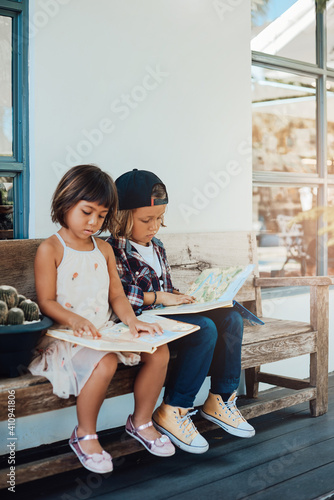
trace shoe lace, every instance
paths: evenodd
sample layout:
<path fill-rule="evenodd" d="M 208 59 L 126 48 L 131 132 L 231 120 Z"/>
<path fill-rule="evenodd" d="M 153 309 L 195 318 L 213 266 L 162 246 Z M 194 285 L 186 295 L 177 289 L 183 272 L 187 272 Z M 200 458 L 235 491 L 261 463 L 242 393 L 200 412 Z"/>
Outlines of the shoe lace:
<path fill-rule="evenodd" d="M 226 408 L 230 413 L 229 417 L 234 417 L 233 420 L 242 419 L 243 421 L 243 418 L 239 410 L 236 406 L 237 396 L 235 396 L 235 398 L 231 401 L 220 403 L 220 405 L 223 409 Z"/>
<path fill-rule="evenodd" d="M 177 417 L 177 422 L 179 425 L 180 430 L 183 426 L 183 431 L 181 432 L 187 432 L 186 436 L 187 438 L 192 436 L 193 434 L 198 432 L 191 418 L 190 417 L 196 414 L 198 410 L 193 410 L 192 412 L 188 412 L 184 415 L 185 416 Z"/>

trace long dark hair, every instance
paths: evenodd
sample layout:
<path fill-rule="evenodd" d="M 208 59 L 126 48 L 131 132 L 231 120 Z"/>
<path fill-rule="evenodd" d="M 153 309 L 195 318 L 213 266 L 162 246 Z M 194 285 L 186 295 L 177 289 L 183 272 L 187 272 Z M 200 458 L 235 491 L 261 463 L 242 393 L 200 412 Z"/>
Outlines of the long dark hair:
<path fill-rule="evenodd" d="M 104 220 L 99 233 L 107 230 L 111 231 L 111 229 L 114 225 L 114 220 L 116 216 L 118 203 L 117 192 L 114 182 L 110 175 L 103 171 L 95 165 L 87 164 L 89 165 L 80 165 L 73 167 L 66 172 L 60 181 L 54 193 L 51 204 L 51 217 L 53 222 L 59 223 L 63 227 L 68 228 L 66 221 L 66 215 L 69 210 L 80 201 L 83 200 L 90 202 L 97 202 L 98 204 L 108 208 L 108 212 Z"/>

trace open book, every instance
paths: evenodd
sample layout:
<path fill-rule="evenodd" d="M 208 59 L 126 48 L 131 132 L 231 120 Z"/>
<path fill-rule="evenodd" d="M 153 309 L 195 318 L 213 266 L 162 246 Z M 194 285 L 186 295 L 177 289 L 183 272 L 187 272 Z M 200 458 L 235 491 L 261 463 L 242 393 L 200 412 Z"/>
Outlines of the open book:
<path fill-rule="evenodd" d="M 81 337 L 74 336 L 73 331 L 65 328 L 52 328 L 48 329 L 46 335 L 76 344 L 91 348 L 96 350 L 126 352 L 143 352 L 154 353 L 159 346 L 189 334 L 201 328 L 195 325 L 165 318 L 158 318 L 147 313 L 144 313 L 137 318 L 148 323 L 159 323 L 163 329 L 162 335 L 156 334 L 154 337 L 146 333 L 142 333 L 138 338 L 134 337 L 130 332 L 128 326 L 123 323 L 119 323 L 104 327 L 99 330 L 102 336 L 100 339 L 94 339 L 89 335 L 84 335 Z"/>
<path fill-rule="evenodd" d="M 255 322 L 262 324 L 264 323 L 233 299 L 254 269 L 254 265 L 250 264 L 246 267 L 240 266 L 236 266 L 213 268 L 206 269 L 201 273 L 187 291 L 186 294 L 195 297 L 196 302 L 189 304 L 183 304 L 175 306 L 162 306 L 149 311 L 152 314 L 158 315 L 181 314 L 191 314 L 203 312 L 223 307 L 236 307 L 243 317 L 251 322 Z M 249 317 L 246 316 L 249 312 Z"/>

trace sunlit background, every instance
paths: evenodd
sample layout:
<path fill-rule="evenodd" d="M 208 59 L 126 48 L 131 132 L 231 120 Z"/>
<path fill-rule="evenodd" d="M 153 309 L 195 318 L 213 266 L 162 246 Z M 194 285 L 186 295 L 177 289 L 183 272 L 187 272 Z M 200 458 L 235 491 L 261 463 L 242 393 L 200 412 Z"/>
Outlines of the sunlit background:
<path fill-rule="evenodd" d="M 252 66 L 253 136 L 253 228 L 257 234 L 259 251 L 260 271 L 263 276 L 292 275 L 313 275 L 317 273 L 316 263 L 319 240 L 316 220 L 305 220 L 300 223 L 288 224 L 299 212 L 306 212 L 326 200 L 326 204 L 333 205 L 334 195 L 333 177 L 334 173 L 334 84 L 330 79 L 326 80 L 327 122 L 321 126 L 327 128 L 326 137 L 322 140 L 327 147 L 325 165 L 321 168 L 317 159 L 319 144 L 320 124 L 317 125 L 317 102 L 316 98 L 317 72 L 308 71 L 307 62 L 316 66 L 316 14 L 314 0 L 269 0 L 252 2 L 252 50 L 267 56 L 268 64 L 257 64 Z M 327 68 L 334 69 L 334 1 L 329 1 L 327 5 Z M 334 248 L 328 248 L 328 274 L 334 274 Z M 273 66 L 287 67 L 291 70 L 283 71 Z M 319 198 L 319 189 L 327 190 Z M 318 120 L 326 120 L 325 112 Z"/>

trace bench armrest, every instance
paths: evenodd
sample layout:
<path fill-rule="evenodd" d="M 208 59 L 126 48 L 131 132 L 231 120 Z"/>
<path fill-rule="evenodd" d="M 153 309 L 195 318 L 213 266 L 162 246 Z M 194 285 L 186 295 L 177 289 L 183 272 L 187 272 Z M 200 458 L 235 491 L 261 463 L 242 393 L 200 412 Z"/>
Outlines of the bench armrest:
<path fill-rule="evenodd" d="M 308 276 L 304 277 L 284 277 L 264 278 L 254 277 L 254 286 L 266 288 L 267 287 L 273 287 L 296 286 L 328 286 L 334 284 L 333 278 L 326 276 Z"/>
<path fill-rule="evenodd" d="M 269 287 L 306 286 L 310 286 L 310 324 L 317 335 L 317 339 L 316 352 L 310 355 L 310 385 L 317 387 L 317 396 L 316 400 L 311 400 L 311 411 L 312 415 L 321 415 L 327 411 L 328 403 L 328 374 L 329 322 L 329 286 L 334 284 L 334 278 L 326 276 L 322 277 L 318 276 L 311 277 L 298 277 L 254 278 L 254 285 L 257 291 L 257 295 L 261 295 L 261 287 Z"/>

